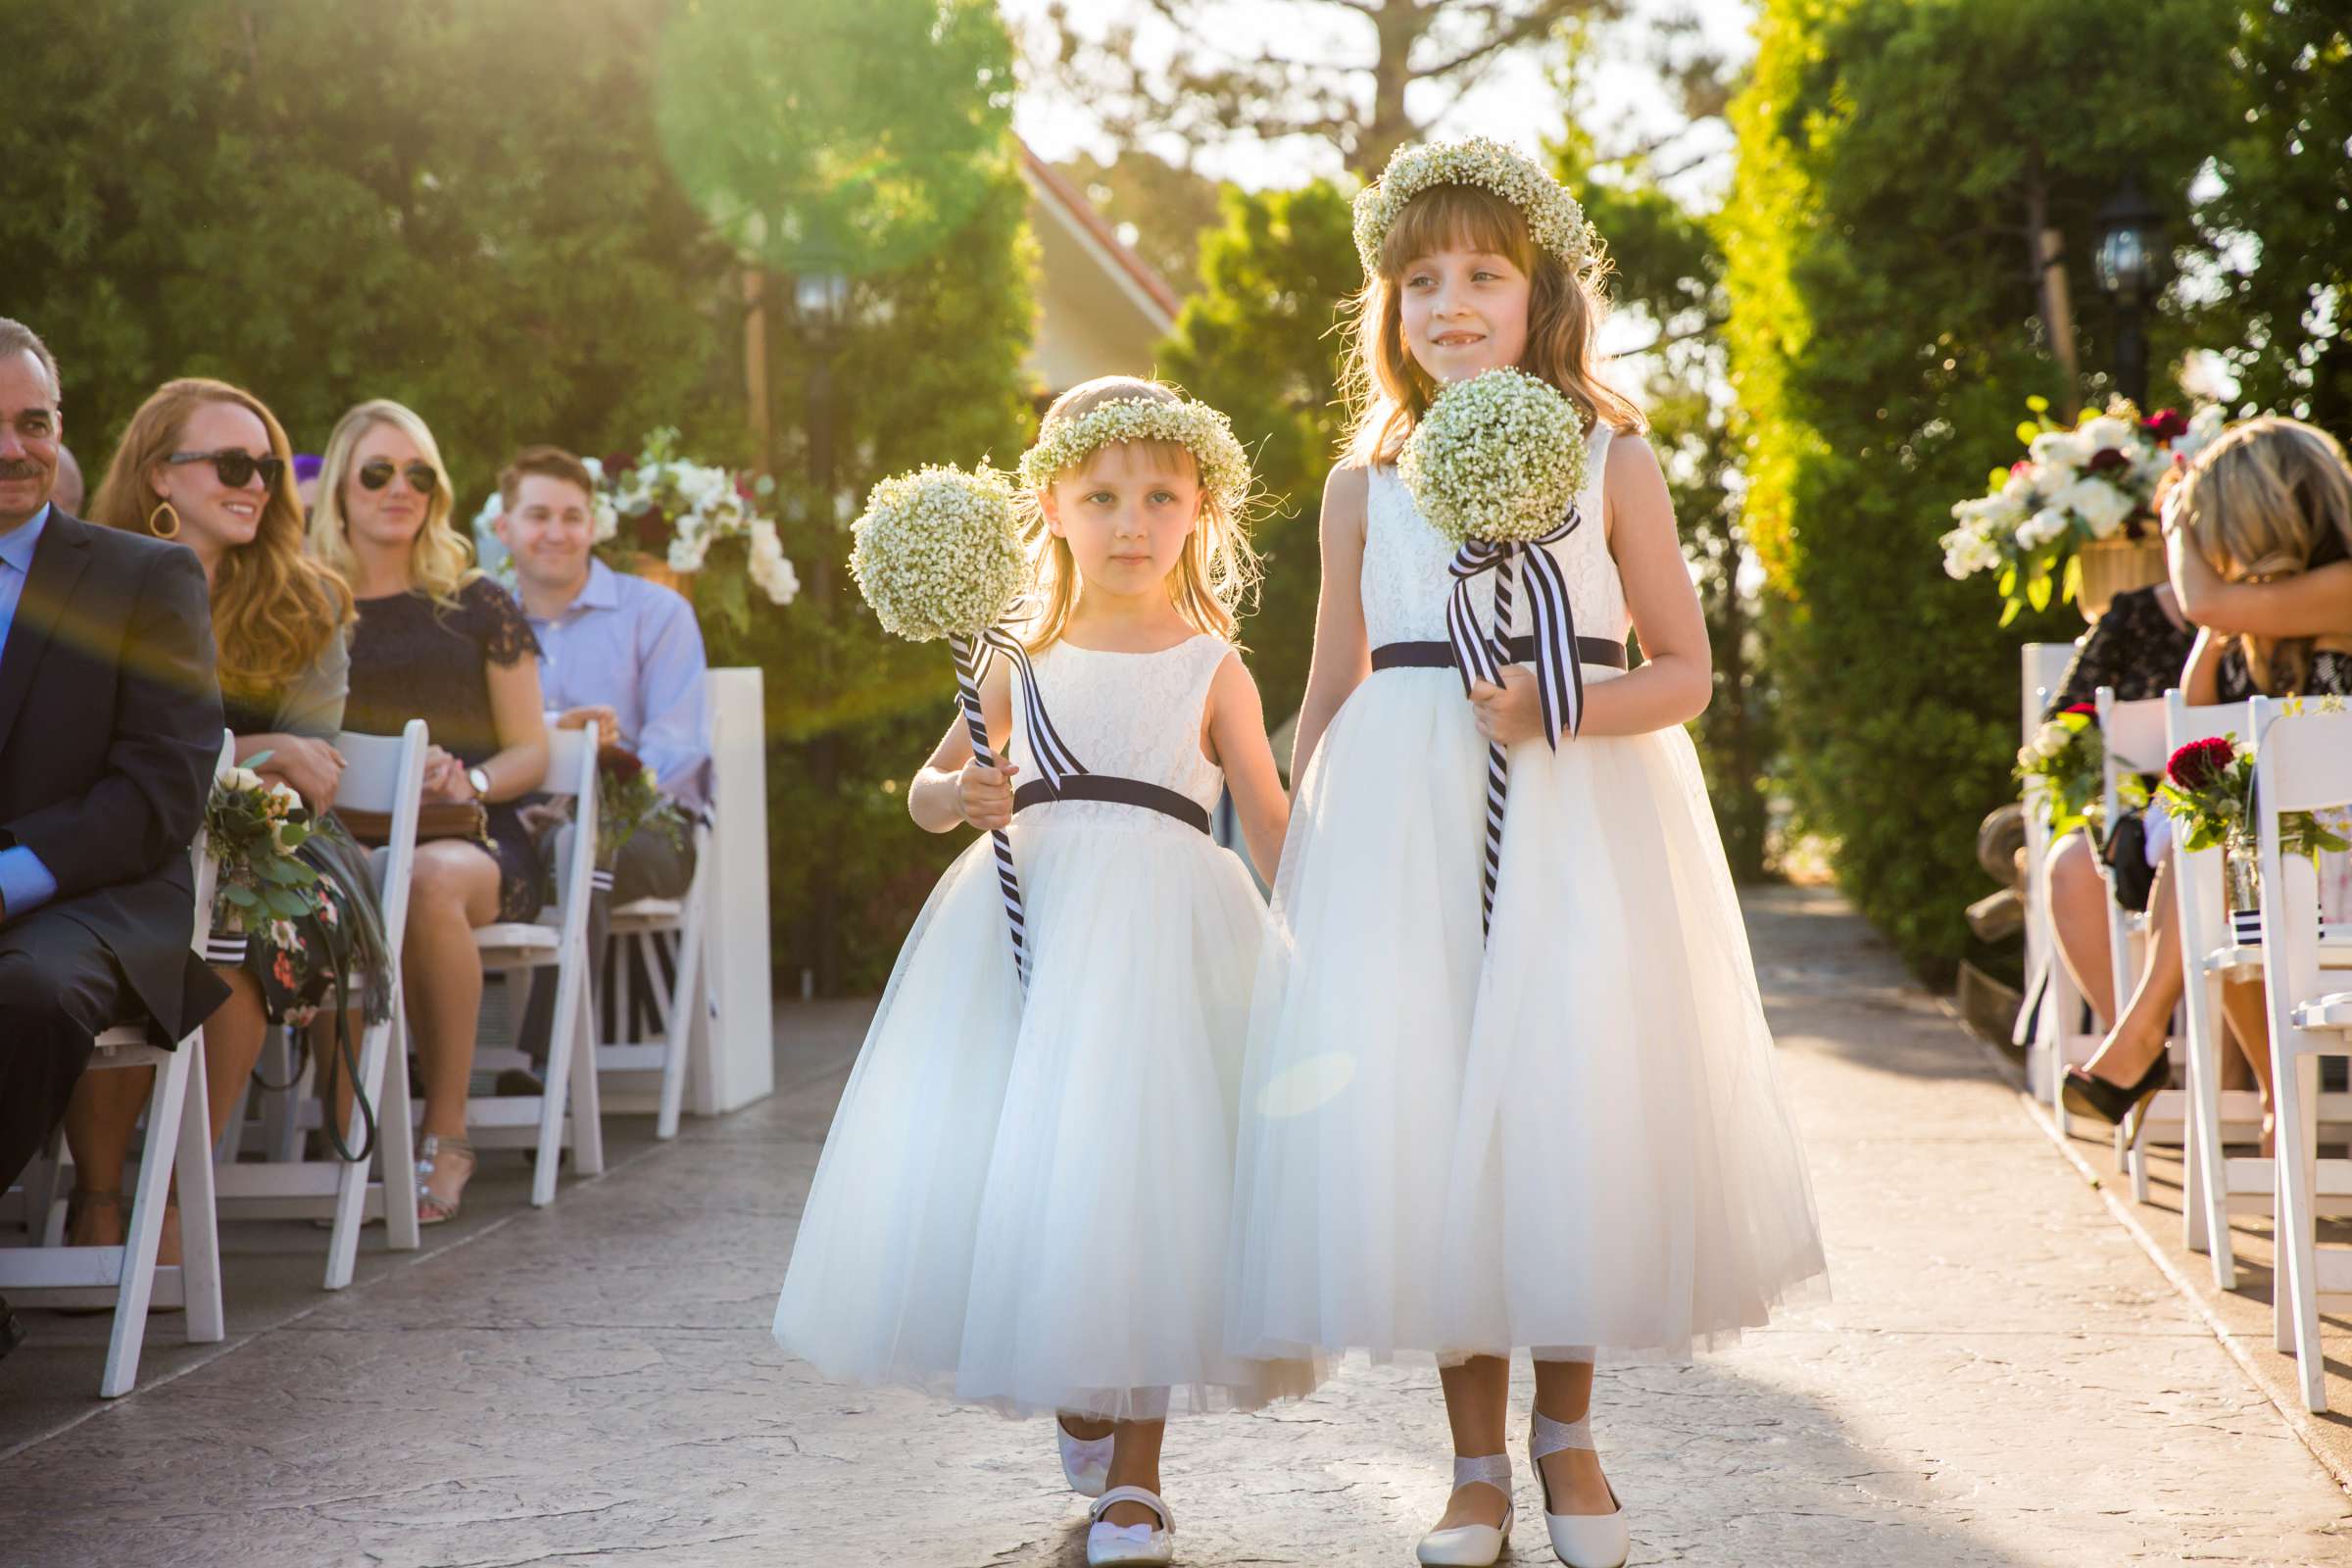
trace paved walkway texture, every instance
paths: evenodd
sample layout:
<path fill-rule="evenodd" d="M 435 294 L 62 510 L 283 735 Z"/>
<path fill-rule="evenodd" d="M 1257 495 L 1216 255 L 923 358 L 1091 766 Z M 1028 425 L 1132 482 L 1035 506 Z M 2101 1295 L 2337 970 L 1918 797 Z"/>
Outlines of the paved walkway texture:
<path fill-rule="evenodd" d="M 827 1386 L 778 1352 L 765 1330 L 793 1226 L 859 1029 L 858 1008 L 787 1009 L 777 1099 L 658 1148 L 624 1121 L 614 1169 L 538 1213 L 521 1206 L 520 1165 L 470 1192 L 465 1217 L 421 1255 L 364 1254 L 361 1282 L 333 1298 L 314 1291 L 318 1236 L 302 1226 L 229 1228 L 230 1341 L 191 1350 L 158 1322 L 139 1393 L 103 1408 L 93 1399 L 104 1321 L 27 1314 L 36 1340 L 0 1367 L 0 1564 L 157 1566 L 894 1563 L 999 1565 L 1082 1562 L 1083 1512 L 1061 1488 L 1050 1429 L 900 1394 Z M 1751 926 L 1831 1243 L 1834 1293 L 1723 1354 L 1690 1364 L 1603 1365 L 1595 1424 L 1643 1563 L 1950 1568 L 2195 1561 L 2248 1564 L 2352 1563 L 2348 1501 L 2194 1311 L 2026 1112 L 1985 1050 L 1962 1034 L 1828 893 L 1777 889 L 1750 901 Z M 1402 1564 L 1446 1492 L 1446 1427 L 1432 1370 L 1353 1364 L 1312 1400 L 1261 1414 L 1178 1423 L 1163 1472 L 1188 1564 Z M 1539 1526 L 1520 1535 L 1515 1561 L 1548 1561 Z"/>

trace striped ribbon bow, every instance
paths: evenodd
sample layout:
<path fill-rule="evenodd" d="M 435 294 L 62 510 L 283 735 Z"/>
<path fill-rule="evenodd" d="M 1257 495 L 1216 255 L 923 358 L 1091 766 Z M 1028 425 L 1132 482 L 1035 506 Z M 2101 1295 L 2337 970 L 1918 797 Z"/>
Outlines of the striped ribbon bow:
<path fill-rule="evenodd" d="M 1003 626 L 993 626 L 976 639 L 956 634 L 949 639 L 957 669 L 958 697 L 975 760 L 985 768 L 998 765 L 989 741 L 979 686 L 999 654 L 1013 662 L 1024 717 L 1023 732 L 1029 736 L 1043 777 L 1058 792 L 1065 777 L 1088 772 L 1058 735 L 1047 713 L 1027 650 L 1017 637 Z M 997 828 L 991 836 L 1017 978 L 1025 993 L 1030 975 L 1030 959 L 1023 900 L 1007 832 Z"/>
<path fill-rule="evenodd" d="M 1534 659 L 1545 739 L 1555 752 L 1563 729 L 1572 736 L 1581 729 L 1585 688 L 1577 651 L 1577 635 L 1566 582 L 1557 559 L 1545 547 L 1571 535 L 1582 523 L 1580 509 L 1571 501 L 1560 526 L 1539 539 L 1521 542 L 1465 541 L 1449 565 L 1454 581 L 1446 618 L 1456 666 L 1467 693 L 1476 681 L 1501 685 L 1512 612 L 1512 563 L 1522 561 L 1533 610 Z M 1473 579 L 1489 570 L 1495 572 L 1494 631 L 1491 638 L 1479 632 L 1471 598 Z"/>
<path fill-rule="evenodd" d="M 1534 654 L 1545 739 L 1555 752 L 1563 724 L 1572 736 L 1581 728 L 1584 693 L 1573 616 L 1564 576 L 1546 546 L 1568 536 L 1582 523 L 1579 510 L 1572 501 L 1559 527 L 1539 539 L 1525 542 L 1465 541 L 1449 567 L 1455 580 L 1446 614 L 1456 667 L 1467 693 L 1477 680 L 1500 686 L 1512 615 L 1512 569 L 1514 559 L 1524 560 L 1533 609 Z M 1508 790 L 1508 756 L 1501 744 L 1489 743 L 1486 826 L 1482 887 L 1482 932 L 1491 932 Z M 1494 572 L 1494 627 L 1491 638 L 1479 630 L 1470 595 L 1473 579 L 1490 569 Z"/>

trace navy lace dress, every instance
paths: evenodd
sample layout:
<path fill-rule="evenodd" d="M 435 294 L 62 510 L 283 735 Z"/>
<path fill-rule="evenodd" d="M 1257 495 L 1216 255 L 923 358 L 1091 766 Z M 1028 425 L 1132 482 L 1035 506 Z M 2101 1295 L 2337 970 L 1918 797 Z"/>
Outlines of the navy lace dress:
<path fill-rule="evenodd" d="M 520 606 L 496 582 L 478 575 L 460 588 L 455 605 L 439 605 L 420 591 L 359 601 L 344 726 L 362 734 L 397 735 L 410 717 L 422 717 L 429 727 L 430 740 L 471 767 L 501 751 L 489 690 L 488 668 L 511 666 L 541 652 Z M 487 805 L 491 846 L 500 865 L 500 919 L 510 921 L 532 920 L 539 910 L 542 874 L 540 854 L 518 814 L 519 801 Z"/>

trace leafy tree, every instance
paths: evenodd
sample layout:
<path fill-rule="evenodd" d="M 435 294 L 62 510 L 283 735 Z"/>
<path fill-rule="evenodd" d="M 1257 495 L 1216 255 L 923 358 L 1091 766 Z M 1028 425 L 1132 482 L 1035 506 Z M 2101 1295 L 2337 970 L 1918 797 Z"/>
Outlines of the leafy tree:
<path fill-rule="evenodd" d="M 2217 160 L 2225 191 L 2201 216 L 2225 251 L 2250 240 L 2255 263 L 2227 272 L 2228 295 L 2213 341 L 2235 345 L 2230 352 L 2247 406 L 2295 414 L 2341 434 L 2352 434 L 2352 260 L 2344 240 L 2352 218 L 2352 25 L 2342 8 L 2299 0 L 2257 0 L 2243 7 L 2230 64 L 2240 91 L 2232 112 L 2217 120 L 2233 127 Z"/>
<path fill-rule="evenodd" d="M 1266 142 L 1304 136 L 1338 145 L 1351 172 L 1376 172 L 1398 145 L 1421 137 L 1505 56 L 1545 44 L 1558 24 L 1578 16 L 1616 14 L 1623 0 L 1274 0 L 1251 7 L 1251 16 L 1278 44 L 1234 47 L 1215 0 L 1144 0 L 1144 11 L 1174 47 L 1164 52 L 1146 46 L 1135 23 L 1119 19 L 1097 30 L 1072 25 L 1076 8 L 1057 0 L 1047 20 L 1054 46 L 1048 68 L 1067 95 L 1088 105 L 1121 146 L 1210 145 L 1242 138 Z"/>
<path fill-rule="evenodd" d="M 1199 252 L 1202 236 L 1222 222 L 1219 182 L 1139 148 L 1126 148 L 1105 163 L 1085 152 L 1055 167 L 1081 190 L 1097 211 L 1182 298 L 1200 288 Z"/>
<path fill-rule="evenodd" d="M 1222 198 L 1223 225 L 1202 237 L 1200 290 L 1187 301 L 1160 361 L 1166 374 L 1232 418 L 1236 432 L 1250 449 L 1266 501 L 1254 532 L 1266 565 L 1256 612 L 1244 627 L 1271 724 L 1279 725 L 1300 703 L 1312 647 L 1314 611 L 1320 578 L 1318 524 L 1321 486 L 1346 435 L 1338 384 L 1348 343 L 1338 328 L 1340 301 L 1360 283 L 1360 267 L 1353 248 L 1349 198 L 1330 182 L 1317 181 L 1297 190 L 1250 193 L 1227 186 Z"/>
<path fill-rule="evenodd" d="M 2131 168 L 2178 213 L 2224 103 L 2230 17 L 2201 0 L 2082 0 L 2061 21 L 2019 0 L 1922 5 L 1903 0 L 1766 0 L 1753 79 L 1732 109 L 1740 145 L 1737 181 L 1721 223 L 1732 311 L 1729 329 L 1750 490 L 1744 515 L 1770 580 L 1773 653 L 1799 804 L 1834 839 L 1838 875 L 1859 906 L 1924 972 L 1947 975 L 1964 945 L 1963 905 L 1984 888 L 1972 847 L 1979 817 L 2010 794 L 2020 641 L 2074 636 L 2081 622 L 2062 611 L 2001 628 L 1985 584 L 1945 579 L 1936 543 L 1954 500 L 1981 491 L 1988 468 L 2011 458 L 2024 398 L 2066 391 L 2038 328 L 2030 236 L 2040 216 L 2063 230 L 2076 297 L 2088 298 L 2093 213 Z M 2108 343 L 2086 331 L 2083 363 L 2106 364 Z M 2186 341 L 2170 318 L 2156 324 L 2160 351 Z"/>

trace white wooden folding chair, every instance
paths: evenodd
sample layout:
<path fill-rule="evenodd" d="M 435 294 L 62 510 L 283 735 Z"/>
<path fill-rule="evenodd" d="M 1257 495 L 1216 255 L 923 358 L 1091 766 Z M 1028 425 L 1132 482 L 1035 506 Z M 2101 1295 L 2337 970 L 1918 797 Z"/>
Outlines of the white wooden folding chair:
<path fill-rule="evenodd" d="M 696 821 L 692 832 L 696 866 L 682 899 L 646 898 L 612 908 L 608 924 L 608 943 L 614 980 L 612 1006 L 616 1028 L 625 1035 L 630 1029 L 634 1007 L 633 960 L 641 963 L 651 986 L 657 1039 L 649 1042 L 618 1040 L 600 1045 L 596 1054 L 600 1073 L 659 1073 L 656 1138 L 665 1141 L 676 1137 L 690 1064 L 699 1060 L 709 1070 L 712 994 L 710 982 L 708 935 L 712 835 L 707 821 Z M 665 984 L 663 973 L 665 957 L 673 968 Z"/>
<path fill-rule="evenodd" d="M 25 1305 L 113 1307 L 114 1319 L 99 1392 L 102 1397 L 118 1397 L 135 1386 L 149 1311 L 155 1305 L 181 1306 L 189 1343 L 217 1343 L 225 1338 L 202 1032 L 199 1025 L 169 1051 L 153 1047 L 143 1028 L 113 1028 L 98 1037 L 88 1071 L 157 1068 L 146 1114 L 146 1131 L 126 1237 L 122 1246 L 52 1246 L 0 1250 L 0 1286 Z M 210 929 L 216 875 L 201 827 L 189 851 L 195 893 L 191 949 L 201 955 Z M 173 1175 L 177 1176 L 183 1263 L 159 1267 L 156 1260 Z M 225 734 L 216 772 L 233 764 L 233 737 Z"/>
<path fill-rule="evenodd" d="M 2184 1152 L 2183 1226 L 2186 1247 L 2208 1253 L 2217 1290 L 2236 1289 L 2231 1215 L 2270 1216 L 2274 1212 L 2277 1165 L 2270 1156 L 2228 1154 L 2228 1147 L 2258 1142 L 2263 1108 L 2257 1091 L 2220 1089 L 2221 1066 L 2227 1045 L 2220 1004 L 2224 983 L 2258 981 L 2265 968 L 2259 933 L 2233 931 L 2224 896 L 2224 851 L 2218 847 L 2190 852 L 2176 837 L 2172 853 L 2180 922 L 2183 990 L 2181 1019 L 2190 1113 Z M 2243 742 L 2255 734 L 2252 707 L 2246 703 L 2190 708 L 2177 689 L 2166 693 L 2168 752 L 2198 740 L 2231 737 Z M 2352 1213 L 2352 1160 L 2328 1160 L 2319 1167 L 2316 1202 L 2324 1213 Z M 2352 1096 L 2337 1094 L 2318 1097 L 2330 1123 L 2352 1119 Z M 2331 962 L 2352 960 L 2352 944 L 2330 941 L 2324 950 Z M 2283 1295 L 2274 1289 L 2275 1319 L 2283 1326 Z"/>
<path fill-rule="evenodd" d="M 2328 1409 L 2319 1312 L 2352 1306 L 2352 1247 L 2317 1245 L 2317 1221 L 2324 1211 L 2322 1166 L 2319 1157 L 2318 1062 L 2320 1055 L 2352 1053 L 2352 974 L 2324 972 L 2316 867 L 2310 858 L 2282 855 L 2278 819 L 2286 811 L 2337 811 L 2352 805 L 2352 714 L 2308 711 L 2257 697 L 2251 705 L 2256 751 L 2256 815 L 2259 828 L 2263 962 L 2276 1098 L 2278 1281 L 2275 1286 L 2278 1348 L 2296 1353 L 2305 1407 L 2316 1413 Z"/>
<path fill-rule="evenodd" d="M 2084 1003 L 2057 953 L 2046 863 L 2053 842 L 2039 781 L 2032 781 L 2026 790 L 2026 994 L 2034 1004 L 2020 1010 L 2011 1040 L 2028 1052 L 2028 1084 L 2048 1103 L 2062 1131 L 2070 1125 L 2060 1089 L 2066 1065 L 2087 1060 L 2096 1048 L 2098 1038 L 2080 1027 Z M 2022 652 L 2021 744 L 2033 741 L 2076 649 L 2072 643 L 2027 644 Z"/>
<path fill-rule="evenodd" d="M 588 921 L 597 833 L 597 725 L 553 732 L 544 794 L 573 800 L 572 821 L 558 834 L 557 905 L 535 921 L 492 924 L 474 933 L 485 972 L 503 976 L 513 1016 L 521 1017 L 532 972 L 553 967 L 557 978 L 543 1093 L 538 1095 L 471 1097 L 467 1105 L 468 1136 L 477 1148 L 535 1148 L 532 1205 L 544 1206 L 555 1200 L 562 1148 L 569 1142 L 576 1174 L 593 1176 L 603 1170 L 600 1105 L 589 982 Z M 477 1052 L 476 1069 L 491 1068 L 520 1053 Z"/>
<path fill-rule="evenodd" d="M 315 1062 L 288 1088 L 268 1099 L 269 1161 L 220 1163 L 217 1177 L 223 1211 L 233 1217 L 332 1219 L 322 1286 L 339 1291 L 353 1280 L 360 1230 L 370 1219 L 383 1218 L 391 1250 L 412 1250 L 419 1246 L 401 962 L 414 871 L 423 774 L 429 744 L 426 722 L 412 718 L 398 738 L 342 732 L 333 743 L 346 761 L 337 792 L 337 805 L 390 815 L 390 839 L 369 857 L 387 948 L 390 1015 L 364 1029 L 345 1147 L 360 1151 L 367 1133 L 362 1102 L 375 1110 L 374 1182 L 368 1161 L 300 1158 L 303 1131 L 324 1118 L 312 1094 L 320 1077 Z M 368 977 L 349 977 L 354 993 Z M 281 1072 L 291 1054 L 277 1056 Z"/>

